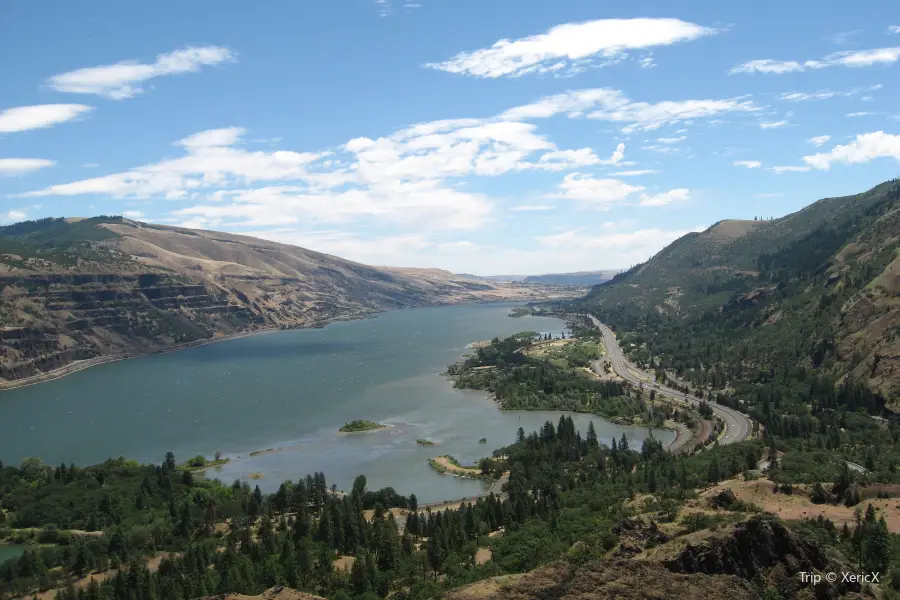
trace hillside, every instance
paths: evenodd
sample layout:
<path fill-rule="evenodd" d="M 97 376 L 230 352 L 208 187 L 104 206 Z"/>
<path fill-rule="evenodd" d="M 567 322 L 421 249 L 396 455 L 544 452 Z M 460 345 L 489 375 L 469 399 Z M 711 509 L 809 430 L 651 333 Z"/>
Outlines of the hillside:
<path fill-rule="evenodd" d="M 218 337 L 265 329 L 318 326 L 332 319 L 353 317 L 380 310 L 453 303 L 539 299 L 558 294 L 548 287 L 478 281 L 435 269 L 372 267 L 314 251 L 240 235 L 145 224 L 118 217 L 97 217 L 88 219 L 46 219 L 0 227 L 0 377 L 7 381 L 39 376 L 81 361 L 162 350 L 180 344 L 198 343 Z"/>
<path fill-rule="evenodd" d="M 897 294 L 900 289 L 900 276 L 897 249 L 900 242 L 900 182 L 894 180 L 854 196 L 823 199 L 795 213 L 770 221 L 721 221 L 705 231 L 683 236 L 646 262 L 593 289 L 582 304 L 617 330 L 636 334 L 635 357 L 643 363 L 675 371 L 699 387 L 728 391 L 781 378 L 803 379 L 800 369 L 840 382 L 849 378 L 864 383 L 876 396 L 867 407 L 877 412 L 885 400 L 894 407 L 900 395 L 900 313 Z"/>
<path fill-rule="evenodd" d="M 524 277 L 526 283 L 548 284 L 557 285 L 580 286 L 592 286 L 611 280 L 619 271 L 617 270 L 602 270 L 598 271 L 585 271 L 569 273 L 547 274 Z"/>

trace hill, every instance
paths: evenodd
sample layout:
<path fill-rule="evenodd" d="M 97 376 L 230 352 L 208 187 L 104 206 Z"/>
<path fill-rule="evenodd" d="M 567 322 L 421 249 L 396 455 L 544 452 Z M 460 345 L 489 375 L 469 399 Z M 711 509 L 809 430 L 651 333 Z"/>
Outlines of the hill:
<path fill-rule="evenodd" d="M 482 280 L 496 282 L 520 282 L 526 279 L 526 275 L 496 275 L 482 276 L 470 274 L 459 274 L 460 277 L 464 277 L 469 279 Z"/>
<path fill-rule="evenodd" d="M 0 227 L 0 378 L 8 381 L 36 377 L 81 362 L 168 349 L 176 345 L 199 343 L 220 337 L 268 329 L 319 326 L 333 319 L 350 318 L 381 310 L 441 304 L 503 300 L 531 300 L 557 295 L 558 291 L 547 288 L 473 280 L 436 269 L 373 267 L 306 249 L 235 234 L 152 225 L 118 217 L 102 216 L 84 219 L 45 219 Z"/>
<path fill-rule="evenodd" d="M 754 404 L 752 386 L 780 381 L 786 389 L 810 375 L 836 383 L 862 382 L 873 395 L 854 399 L 852 408 L 862 407 L 879 413 L 885 401 L 896 408 L 900 394 L 900 301 L 900 262 L 896 259 L 900 237 L 900 182 L 893 180 L 858 195 L 824 199 L 780 219 L 764 221 L 720 221 L 705 231 L 680 238 L 646 262 L 594 288 L 581 304 L 619 331 L 634 333 L 632 355 L 644 365 L 664 368 L 709 391 L 736 392 L 738 402 Z"/>
<path fill-rule="evenodd" d="M 615 270 L 602 270 L 600 271 L 585 271 L 569 273 L 549 274 L 530 276 L 524 278 L 524 283 L 550 284 L 557 285 L 582 286 L 593 286 L 608 281 L 621 271 Z"/>

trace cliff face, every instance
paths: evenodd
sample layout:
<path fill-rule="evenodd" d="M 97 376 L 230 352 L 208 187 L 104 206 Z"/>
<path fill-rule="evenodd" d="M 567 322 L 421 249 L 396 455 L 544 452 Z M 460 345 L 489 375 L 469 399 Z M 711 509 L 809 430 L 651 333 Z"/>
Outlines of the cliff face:
<path fill-rule="evenodd" d="M 317 326 L 331 319 L 361 315 L 379 310 L 465 302 L 542 299 L 555 294 L 553 288 L 516 284 L 497 284 L 469 279 L 438 270 L 373 267 L 301 248 L 232 234 L 148 225 L 115 216 L 80 220 L 48 219 L 0 228 L 0 378 L 8 382 L 40 376 L 80 361 L 150 352 L 253 330 Z"/>

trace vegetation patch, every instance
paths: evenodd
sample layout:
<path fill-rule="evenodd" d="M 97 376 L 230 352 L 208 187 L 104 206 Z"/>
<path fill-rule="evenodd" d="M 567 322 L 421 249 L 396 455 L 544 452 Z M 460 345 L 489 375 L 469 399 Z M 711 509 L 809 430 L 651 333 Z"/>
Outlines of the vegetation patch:
<path fill-rule="evenodd" d="M 387 428 L 389 427 L 388 425 L 366 420 L 354 420 L 344 424 L 339 430 L 339 432 L 346 433 L 352 433 L 368 431 Z"/>
<path fill-rule="evenodd" d="M 424 439 L 421 438 L 416 440 L 417 444 L 421 446 L 432 446 L 436 445 L 435 442 L 431 441 L 432 440 Z"/>

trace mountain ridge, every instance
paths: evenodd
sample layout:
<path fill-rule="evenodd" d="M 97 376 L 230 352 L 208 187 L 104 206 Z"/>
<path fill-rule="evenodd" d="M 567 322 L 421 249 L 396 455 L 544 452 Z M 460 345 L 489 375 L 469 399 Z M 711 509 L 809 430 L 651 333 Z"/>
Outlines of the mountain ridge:
<path fill-rule="evenodd" d="M 788 363 L 831 375 L 841 380 L 849 376 L 862 382 L 896 407 L 900 393 L 900 312 L 897 250 L 900 246 L 900 182 L 893 179 L 854 196 L 825 198 L 783 218 L 759 221 L 722 220 L 704 231 L 683 236 L 641 264 L 592 289 L 582 304 L 617 329 L 638 332 L 646 345 L 645 364 L 664 362 L 693 374 L 696 383 L 713 388 L 710 372 L 719 369 L 718 384 L 747 381 L 747 369 L 776 369 Z M 675 332 L 692 340 L 703 339 L 716 354 L 684 358 L 684 348 L 676 349 Z M 648 340 L 654 330 L 657 341 Z"/>

